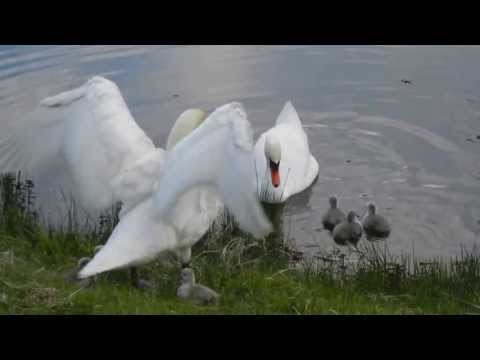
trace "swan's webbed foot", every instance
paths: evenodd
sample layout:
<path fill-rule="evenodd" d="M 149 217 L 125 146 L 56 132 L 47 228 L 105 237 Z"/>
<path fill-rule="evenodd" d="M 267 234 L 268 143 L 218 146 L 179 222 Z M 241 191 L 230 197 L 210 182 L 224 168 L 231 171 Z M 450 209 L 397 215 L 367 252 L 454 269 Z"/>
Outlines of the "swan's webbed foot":
<path fill-rule="evenodd" d="M 191 266 L 191 248 L 189 247 L 183 247 L 185 248 L 180 248 L 176 250 L 176 253 L 181 263 L 182 270 L 183 269 L 192 267 Z"/>

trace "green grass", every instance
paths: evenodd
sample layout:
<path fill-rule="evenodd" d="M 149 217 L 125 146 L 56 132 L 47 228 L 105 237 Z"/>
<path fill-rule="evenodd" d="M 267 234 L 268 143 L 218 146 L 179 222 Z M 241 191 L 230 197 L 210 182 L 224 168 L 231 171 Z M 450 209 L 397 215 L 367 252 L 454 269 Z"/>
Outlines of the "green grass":
<path fill-rule="evenodd" d="M 0 180 L 0 313 L 5 314 L 451 314 L 480 313 L 480 259 L 467 253 L 456 259 L 443 263 L 435 259 L 424 265 L 412 258 L 404 257 L 396 259 L 383 253 L 373 246 L 364 248 L 367 254 L 365 260 L 359 263 L 355 271 L 347 274 L 326 266 L 316 270 L 307 264 L 303 272 L 290 267 L 291 251 L 283 245 L 281 236 L 274 234 L 264 241 L 255 240 L 243 234 L 231 226 L 212 229 L 194 248 L 193 263 L 197 278 L 201 283 L 219 291 L 221 298 L 218 306 L 200 306 L 179 301 L 175 295 L 179 279 L 179 264 L 174 257 L 169 256 L 141 268 L 141 276 L 155 284 L 154 290 L 141 290 L 131 287 L 127 271 L 118 271 L 102 277 L 88 288 L 81 288 L 78 283 L 66 280 L 66 275 L 74 270 L 78 259 L 92 254 L 94 247 L 106 240 L 116 222 L 116 210 L 104 215 L 97 222 L 79 225 L 73 210 L 67 213 L 64 227 L 51 228 L 34 209 L 33 184 L 8 175 Z"/>

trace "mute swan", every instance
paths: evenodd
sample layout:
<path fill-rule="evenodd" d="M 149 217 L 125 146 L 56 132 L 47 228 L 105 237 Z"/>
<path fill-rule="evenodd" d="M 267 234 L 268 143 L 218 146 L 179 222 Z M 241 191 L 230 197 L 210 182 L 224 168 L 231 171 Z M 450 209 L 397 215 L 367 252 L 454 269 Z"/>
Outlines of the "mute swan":
<path fill-rule="evenodd" d="M 331 232 L 333 231 L 336 225 L 346 220 L 346 217 L 343 211 L 338 208 L 338 201 L 337 197 L 333 195 L 329 199 L 330 209 L 322 216 L 322 223 L 325 229 Z"/>
<path fill-rule="evenodd" d="M 195 283 L 195 276 L 193 271 L 188 268 L 184 268 L 181 273 L 181 285 L 177 291 L 177 295 L 180 299 L 185 300 L 192 300 L 198 303 L 206 305 L 209 304 L 214 304 L 218 303 L 219 296 L 216 292 L 211 289 L 199 284 Z"/>
<path fill-rule="evenodd" d="M 9 136 L 0 140 L 0 171 L 8 172 L 21 170 L 35 176 L 51 166 L 62 162 L 74 184 L 74 191 L 85 208 L 90 211 L 105 210 L 120 200 L 123 204 L 121 215 L 149 196 L 164 162 L 165 150 L 155 147 L 152 141 L 137 124 L 133 118 L 116 84 L 102 77 L 96 76 L 80 87 L 43 100 L 24 126 Z M 191 109 L 180 115 L 169 136 L 168 144 L 170 148 L 202 122 L 207 115 L 199 110 Z"/>
<path fill-rule="evenodd" d="M 156 148 L 151 140 L 135 122 L 116 84 L 98 75 L 76 89 L 45 99 L 20 130 L 0 141 L 0 172 L 21 171 L 36 175 L 53 165 L 61 162 L 74 183 L 73 189 L 83 206 L 90 211 L 105 210 L 118 201 L 122 202 L 120 219 L 131 209 L 151 195 L 163 167 L 166 152 L 162 149 Z M 177 227 L 185 237 L 194 236 L 205 227 L 210 220 L 216 217 L 220 207 L 218 199 L 207 190 L 197 190 L 181 198 L 176 217 Z M 170 132 L 167 142 L 167 151 L 169 151 L 205 119 L 207 114 L 197 109 L 190 109 L 181 114 Z M 136 287 L 140 285 L 136 271 L 132 269 L 132 281 Z M 198 211 L 201 216 L 195 220 Z"/>
<path fill-rule="evenodd" d="M 367 240 L 381 239 L 385 239 L 390 235 L 391 229 L 390 225 L 387 220 L 383 216 L 376 213 L 376 206 L 374 202 L 370 202 L 367 206 L 367 214 L 363 220 L 362 223 L 366 236 Z"/>
<path fill-rule="evenodd" d="M 195 130 L 178 144 L 167 154 L 162 172 L 159 176 L 158 185 L 152 195 L 123 216 L 105 245 L 87 265 L 78 274 L 79 278 L 85 278 L 110 270 L 142 264 L 150 261 L 164 251 L 176 250 L 181 254 L 184 265 L 188 265 L 190 261 L 190 249 L 207 230 L 209 221 L 200 213 L 195 214 L 184 229 L 179 225 L 177 216 L 182 197 L 207 187 L 212 196 L 218 196 L 227 209 L 233 214 L 242 229 L 258 237 L 263 237 L 272 231 L 272 226 L 266 217 L 257 197 L 253 153 L 253 133 L 241 103 L 231 103 L 217 109 Z M 188 229 L 189 236 L 184 235 Z"/>
<path fill-rule="evenodd" d="M 289 197 L 302 191 L 309 187 L 318 175 L 319 167 L 318 163 L 310 152 L 307 135 L 303 129 L 298 114 L 290 101 L 285 104 L 274 126 L 260 136 L 255 146 L 255 159 L 257 175 L 259 179 L 258 193 L 261 200 L 268 203 L 281 203 L 286 201 Z"/>
<path fill-rule="evenodd" d="M 360 240 L 363 233 L 362 227 L 360 223 L 357 219 L 357 214 L 352 210 L 348 212 L 346 220 L 335 226 L 333 233 L 333 238 L 336 243 L 343 246 L 347 245 L 352 245 L 356 248 L 359 240 Z"/>

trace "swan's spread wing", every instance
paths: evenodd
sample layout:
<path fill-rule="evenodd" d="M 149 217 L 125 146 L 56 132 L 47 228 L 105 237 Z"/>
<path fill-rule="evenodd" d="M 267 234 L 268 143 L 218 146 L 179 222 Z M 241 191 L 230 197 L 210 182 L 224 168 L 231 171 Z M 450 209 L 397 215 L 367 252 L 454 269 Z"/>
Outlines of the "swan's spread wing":
<path fill-rule="evenodd" d="M 175 204 L 173 226 L 158 218 L 152 196 L 124 215 L 105 245 L 78 275 L 82 278 L 92 276 L 99 273 L 115 269 L 141 264 L 151 260 L 164 251 L 178 249 L 181 240 L 181 246 L 189 246 L 199 240 L 205 233 L 213 221 L 217 216 L 219 209 L 216 202 L 216 194 L 209 189 L 194 188 L 186 192 Z"/>
<path fill-rule="evenodd" d="M 78 276 L 84 278 L 92 276 L 96 274 L 115 269 L 137 265 L 153 260 L 157 255 L 163 251 L 175 249 L 177 244 L 175 231 L 173 227 L 164 225 L 164 223 L 156 218 L 152 198 L 149 198 L 122 217 L 106 244 L 84 268 L 80 272 Z"/>
<path fill-rule="evenodd" d="M 113 198 L 123 202 L 122 211 L 121 215 L 127 212 L 147 198 L 151 196 L 162 170 L 166 155 L 166 152 L 162 149 L 158 148 L 154 151 L 148 153 L 137 161 L 120 172 L 111 182 L 113 193 Z"/>
<path fill-rule="evenodd" d="M 194 244 L 207 231 L 208 226 L 217 214 L 215 208 L 217 195 L 238 220 L 240 227 L 259 237 L 271 232 L 271 224 L 265 216 L 256 195 L 252 150 L 253 145 L 251 129 L 242 107 L 234 103 L 219 108 L 198 128 L 169 152 L 153 196 L 149 198 L 129 212 L 121 219 L 105 246 L 79 274 L 81 278 L 117 268 L 135 265 L 151 260 L 160 252 Z M 183 210 L 189 210 L 192 216 L 197 211 L 197 219 L 193 219 Z M 212 207 L 210 211 L 201 208 L 205 206 Z M 206 214 L 207 219 L 200 219 Z"/>
<path fill-rule="evenodd" d="M 164 171 L 154 195 L 154 201 L 159 217 L 172 219 L 172 208 L 180 196 L 191 188 L 204 185 L 213 187 L 218 196 L 225 206 L 235 217 L 242 229 L 260 237 L 268 234 L 271 230 L 271 226 L 262 209 L 256 194 L 256 182 L 253 158 L 253 133 L 242 106 L 237 103 L 232 103 L 223 106 L 214 111 L 205 121 L 202 125 L 193 132 L 168 154 L 165 164 Z"/>
<path fill-rule="evenodd" d="M 204 235 L 213 223 L 220 213 L 222 206 L 219 197 L 214 189 L 206 187 L 196 187 L 184 193 L 176 202 L 175 206 L 170 213 L 170 217 L 171 221 L 183 243 L 193 244 Z"/>
<path fill-rule="evenodd" d="M 109 80 L 99 77 L 95 77 L 83 85 L 73 90 L 45 99 L 16 132 L 0 140 L 0 171 L 5 172 L 21 170 L 32 176 L 39 174 L 42 170 L 46 171 L 50 166 L 63 160 L 67 171 L 74 181 L 76 191 L 86 208 L 99 209 L 109 205 L 113 201 L 122 199 L 113 199 L 112 179 L 119 176 L 124 169 L 138 162 L 149 153 L 155 150 L 154 144 L 139 127 L 134 120 L 117 86 Z"/>

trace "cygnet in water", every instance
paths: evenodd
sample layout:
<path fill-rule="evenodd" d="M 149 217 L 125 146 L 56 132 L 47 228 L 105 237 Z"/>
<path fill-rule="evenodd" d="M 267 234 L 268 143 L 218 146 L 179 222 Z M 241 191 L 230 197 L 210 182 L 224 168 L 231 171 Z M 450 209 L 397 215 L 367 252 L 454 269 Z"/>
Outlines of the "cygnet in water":
<path fill-rule="evenodd" d="M 333 238 L 336 244 L 344 246 L 348 245 L 352 245 L 356 248 L 359 241 L 363 233 L 362 225 L 358 220 L 357 214 L 352 210 L 348 212 L 348 213 L 345 221 L 342 222 L 335 227 L 333 231 Z"/>
<path fill-rule="evenodd" d="M 329 199 L 330 207 L 328 211 L 323 215 L 322 219 L 322 223 L 325 229 L 332 232 L 335 226 L 346 220 L 346 216 L 338 207 L 338 198 L 333 195 Z"/>
<path fill-rule="evenodd" d="M 367 240 L 371 241 L 377 239 L 386 239 L 390 235 L 391 229 L 390 225 L 386 218 L 376 213 L 376 207 L 375 203 L 371 202 L 367 206 L 368 210 L 367 214 L 363 220 L 362 224 L 366 235 Z"/>

